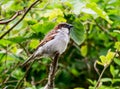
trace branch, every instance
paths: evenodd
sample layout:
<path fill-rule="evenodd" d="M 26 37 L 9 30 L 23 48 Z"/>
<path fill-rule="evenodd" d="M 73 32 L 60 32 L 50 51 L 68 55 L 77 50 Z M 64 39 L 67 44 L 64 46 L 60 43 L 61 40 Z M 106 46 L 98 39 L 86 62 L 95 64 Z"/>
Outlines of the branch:
<path fill-rule="evenodd" d="M 0 20 L 0 24 L 7 24 L 12 21 L 17 17 L 26 11 L 26 9 L 19 11 L 14 14 L 10 19 L 3 21 L 5 20 Z"/>
<path fill-rule="evenodd" d="M 95 89 L 99 89 L 98 88 L 100 84 L 100 81 L 103 75 L 103 74 L 107 68 L 109 66 L 105 66 L 102 71 L 97 82 L 97 83 L 95 87 Z"/>
<path fill-rule="evenodd" d="M 94 20 L 96 24 L 99 28 L 110 36 L 113 41 L 116 41 L 117 39 L 111 35 L 109 31 L 107 30 L 105 29 L 107 28 L 105 28 L 99 24 L 96 20 Z"/>
<path fill-rule="evenodd" d="M 31 9 L 32 7 L 40 1 L 42 0 L 36 0 L 36 1 L 32 3 L 28 9 L 26 9 L 26 10 L 22 17 L 9 29 L 3 34 L 0 38 L 1 39 L 6 35 L 15 27 L 23 20 L 26 15 Z"/>
<path fill-rule="evenodd" d="M 97 59 L 94 63 L 94 68 L 98 75 L 100 75 L 99 71 L 96 66 L 97 62 Z"/>
<path fill-rule="evenodd" d="M 54 88 L 54 84 L 55 74 L 57 69 L 58 61 L 59 53 L 57 53 L 56 52 L 55 57 L 52 61 L 51 66 L 50 64 L 50 69 L 48 79 L 48 81 L 44 88 L 45 89 L 53 89 Z"/>
<path fill-rule="evenodd" d="M 0 21 L 3 21 L 5 19 L 0 19 Z"/>
<path fill-rule="evenodd" d="M 20 63 L 19 61 L 18 63 L 14 64 L 8 69 L 6 69 L 3 73 L 3 74 L 7 74 L 8 71 L 9 73 L 9 70 L 15 70 L 18 66 Z M 13 72 L 11 72 L 0 84 L 0 86 L 6 83 L 8 83 L 8 81 L 10 78 Z"/>
<path fill-rule="evenodd" d="M 118 53 L 120 51 L 116 50 L 114 56 L 109 64 L 105 66 L 104 67 L 99 77 L 95 86 L 95 89 L 99 89 L 97 88 L 99 87 L 101 83 L 101 79 L 103 75 L 103 74 L 108 67 L 111 63 Z"/>
<path fill-rule="evenodd" d="M 24 50 L 27 55 L 28 57 L 29 55 L 29 53 L 27 49 L 20 43 L 18 43 L 23 50 Z"/>

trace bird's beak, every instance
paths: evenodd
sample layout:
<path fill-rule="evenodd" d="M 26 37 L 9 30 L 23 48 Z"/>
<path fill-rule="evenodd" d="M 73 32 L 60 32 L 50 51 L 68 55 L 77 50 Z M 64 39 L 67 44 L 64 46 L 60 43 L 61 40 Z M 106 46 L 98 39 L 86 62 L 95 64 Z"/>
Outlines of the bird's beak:
<path fill-rule="evenodd" d="M 73 28 L 73 25 L 69 24 L 69 29 Z"/>

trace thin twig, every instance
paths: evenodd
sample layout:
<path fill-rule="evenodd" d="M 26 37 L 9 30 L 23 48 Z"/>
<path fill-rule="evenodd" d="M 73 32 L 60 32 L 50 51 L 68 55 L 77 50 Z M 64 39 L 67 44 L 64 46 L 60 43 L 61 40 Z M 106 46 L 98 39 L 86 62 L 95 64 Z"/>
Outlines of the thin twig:
<path fill-rule="evenodd" d="M 40 84 L 45 81 L 49 79 L 47 78 L 45 78 L 39 81 L 35 82 L 35 85 Z"/>
<path fill-rule="evenodd" d="M 3 84 L 11 83 L 18 82 L 18 80 L 10 80 L 12 81 L 8 81 Z"/>
<path fill-rule="evenodd" d="M 103 75 L 103 74 L 107 68 L 109 66 L 104 66 L 104 67 L 100 75 L 96 85 L 95 88 L 96 89 L 99 87 L 100 81 Z"/>
<path fill-rule="evenodd" d="M 3 21 L 5 20 L 1 20 L 0 23 L 1 24 L 7 24 L 15 19 L 17 18 L 15 17 L 17 17 L 26 11 L 26 9 L 19 11 L 14 14 L 10 19 Z"/>
<path fill-rule="evenodd" d="M 7 83 L 13 72 L 11 72 L 8 76 L 8 77 L 3 80 L 3 81 L 0 85 L 2 85 L 6 83 Z M 19 62 L 17 63 L 10 68 L 9 70 L 15 70 L 19 64 L 21 62 Z M 8 70 L 6 72 L 4 71 L 5 74 L 6 73 L 8 72 Z M 14 67 L 13 68 L 13 66 L 14 66 Z"/>
<path fill-rule="evenodd" d="M 94 20 L 96 24 L 99 28 L 110 36 L 113 41 L 116 41 L 117 39 L 111 35 L 109 31 L 107 30 L 105 29 L 107 28 L 105 28 L 99 24 L 96 20 Z"/>
<path fill-rule="evenodd" d="M 23 49 L 27 55 L 28 57 L 29 55 L 29 53 L 27 49 L 20 43 L 19 44 Z"/>
<path fill-rule="evenodd" d="M 98 75 L 100 75 L 99 71 L 96 66 L 97 62 L 97 59 L 94 63 L 94 68 Z"/>
<path fill-rule="evenodd" d="M 8 85 L 3 88 L 2 89 L 12 89 L 16 86 L 12 85 Z M 9 87 L 10 87 L 11 88 L 9 88 Z"/>
<path fill-rule="evenodd" d="M 22 82 L 27 75 L 29 71 L 29 70 L 33 64 L 36 60 L 34 60 L 27 68 L 27 69 L 24 75 L 18 82 L 15 88 L 13 89 L 20 89 L 20 87 L 22 83 Z"/>
<path fill-rule="evenodd" d="M 9 29 L 3 34 L 0 38 L 1 39 L 7 34 L 15 27 L 23 20 L 26 15 L 31 9 L 32 7 L 40 1 L 42 0 L 36 0 L 36 1 L 32 3 L 28 9 L 26 9 L 26 10 L 22 17 Z"/>

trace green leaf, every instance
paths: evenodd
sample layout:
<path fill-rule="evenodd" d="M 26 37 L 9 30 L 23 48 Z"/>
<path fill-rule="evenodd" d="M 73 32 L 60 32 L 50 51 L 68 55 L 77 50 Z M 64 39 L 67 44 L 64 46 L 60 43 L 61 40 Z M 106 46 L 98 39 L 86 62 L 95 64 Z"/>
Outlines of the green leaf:
<path fill-rule="evenodd" d="M 113 84 L 117 82 L 119 82 L 120 84 L 120 79 L 113 79 L 112 82 Z"/>
<path fill-rule="evenodd" d="M 100 55 L 100 58 L 102 65 L 106 66 L 107 65 L 107 61 L 106 57 L 102 55 L 101 57 Z"/>
<path fill-rule="evenodd" d="M 119 52 L 120 50 L 120 42 L 115 42 L 115 44 L 114 48 L 116 48 Z"/>
<path fill-rule="evenodd" d="M 106 56 L 107 60 L 110 61 L 114 58 L 115 54 L 114 52 L 108 52 Z"/>
<path fill-rule="evenodd" d="M 114 58 L 114 62 L 118 65 L 120 66 L 120 59 L 116 58 Z"/>
<path fill-rule="evenodd" d="M 9 45 L 7 44 L 11 44 L 13 43 L 5 39 L 1 39 L 0 41 L 0 45 L 5 46 Z"/>
<path fill-rule="evenodd" d="M 71 2 L 73 5 L 73 12 L 77 15 L 79 15 L 81 10 L 82 10 L 85 5 L 84 1 L 83 3 L 82 0 L 71 0 Z"/>
<path fill-rule="evenodd" d="M 39 43 L 39 40 L 33 39 L 32 41 L 31 39 L 30 46 L 32 49 L 37 47 Z"/>
<path fill-rule="evenodd" d="M 99 0 L 90 0 L 90 2 L 99 2 Z"/>
<path fill-rule="evenodd" d="M 111 61 L 114 57 L 115 53 L 113 52 L 111 52 L 109 51 L 106 56 L 102 56 L 104 55 L 100 56 L 100 58 L 102 65 L 107 66 L 105 65 L 109 65 Z"/>
<path fill-rule="evenodd" d="M 10 1 L 8 2 L 7 2 L 2 6 L 6 7 L 4 8 L 7 9 L 11 8 L 14 2 L 15 1 Z"/>
<path fill-rule="evenodd" d="M 10 42 L 20 43 L 24 41 L 26 41 L 27 38 L 21 37 L 22 36 L 18 36 L 16 37 L 9 38 L 6 40 L 12 41 Z"/>
<path fill-rule="evenodd" d="M 112 79 L 110 78 L 102 78 L 101 81 L 104 82 L 109 82 L 110 81 L 111 83 Z"/>
<path fill-rule="evenodd" d="M 38 33 L 34 33 L 32 34 L 28 37 L 26 38 L 31 39 L 37 39 L 42 40 L 44 36 L 44 34 L 40 32 Z"/>
<path fill-rule="evenodd" d="M 21 79 L 22 78 L 24 74 L 20 69 L 17 69 L 12 72 L 12 77 L 17 79 Z"/>
<path fill-rule="evenodd" d="M 79 74 L 79 73 L 75 68 L 71 68 L 71 70 L 70 70 L 73 75 L 78 76 Z"/>
<path fill-rule="evenodd" d="M 86 7 L 91 9 L 99 15 L 97 16 L 99 16 L 107 21 L 111 24 L 113 23 L 109 18 L 109 17 L 106 12 L 99 8 L 95 2 L 90 3 L 86 4 Z"/>
<path fill-rule="evenodd" d="M 115 57 L 115 52 L 111 52 L 109 51 L 106 56 L 107 60 L 110 61 Z"/>
<path fill-rule="evenodd" d="M 87 51 L 88 51 L 87 45 L 83 45 L 82 47 L 81 45 L 80 51 L 82 56 L 85 57 L 87 55 Z"/>
<path fill-rule="evenodd" d="M 90 79 L 87 79 L 90 84 L 95 85 L 96 83 L 97 82 Z"/>
<path fill-rule="evenodd" d="M 35 24 L 31 26 L 30 26 L 33 31 L 37 33 L 39 33 L 41 31 L 42 25 L 43 24 L 38 23 L 36 24 Z"/>
<path fill-rule="evenodd" d="M 76 88 L 73 89 L 84 89 L 86 88 L 78 87 Z"/>
<path fill-rule="evenodd" d="M 104 64 L 102 62 L 98 61 L 97 60 L 97 64 L 104 66 Z"/>
<path fill-rule="evenodd" d="M 110 71 L 114 79 L 115 75 L 115 70 L 113 65 L 110 65 Z"/>
<path fill-rule="evenodd" d="M 37 23 L 37 21 L 35 20 L 27 20 L 28 25 L 33 25 Z"/>
<path fill-rule="evenodd" d="M 45 34 L 49 31 L 53 29 L 54 25 L 54 23 L 50 22 L 45 22 L 47 23 L 43 24 L 38 23 L 31 26 L 30 26 L 33 31 L 37 33 L 41 32 Z"/>
<path fill-rule="evenodd" d="M 73 21 L 73 26 L 75 27 L 71 30 L 70 35 L 71 37 L 75 42 L 76 43 L 79 45 L 85 40 L 85 32 L 83 24 L 77 19 L 77 21 L 76 19 L 74 23 Z"/>

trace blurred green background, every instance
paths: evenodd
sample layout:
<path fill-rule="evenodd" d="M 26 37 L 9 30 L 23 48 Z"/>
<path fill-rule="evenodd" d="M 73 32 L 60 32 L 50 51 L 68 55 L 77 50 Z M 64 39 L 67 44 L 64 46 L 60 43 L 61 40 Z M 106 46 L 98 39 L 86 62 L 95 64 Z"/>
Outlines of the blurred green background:
<path fill-rule="evenodd" d="M 0 89 L 14 89 L 19 80 L 23 77 L 26 70 L 26 68 L 22 68 L 18 66 L 18 65 L 26 60 L 34 51 L 47 32 L 48 32 L 56 25 L 61 22 L 66 22 L 74 25 L 74 27 L 70 34 L 71 36 L 71 40 L 65 53 L 62 55 L 60 57 L 58 68 L 56 75 L 55 84 L 56 89 L 94 89 L 100 76 L 101 71 L 108 65 L 106 70 L 105 70 L 100 83 L 98 89 L 120 89 L 120 60 L 119 51 L 120 49 L 118 45 L 120 45 L 120 0 L 42 0 L 42 2 L 38 3 L 31 9 L 20 23 L 16 27 L 0 40 Z M 42 89 L 47 81 L 46 79 L 48 75 L 49 69 L 50 59 L 43 58 L 32 65 L 29 72 L 22 82 L 20 89 Z M 35 0 L 0 0 L 0 21 L 4 21 L 9 19 L 17 12 L 24 9 L 29 7 Z M 14 20 L 7 24 L 0 24 L 0 37 L 3 34 L 19 20 L 23 16 L 21 15 Z M 118 49 L 117 57 L 111 57 L 108 52 L 110 50 L 113 52 Z M 98 60 L 97 64 L 95 66 L 95 60 Z M 109 55 L 107 56 L 100 56 L 102 55 Z M 98 74 L 95 69 L 99 71 Z M 108 59 L 110 59 L 111 63 Z"/>

